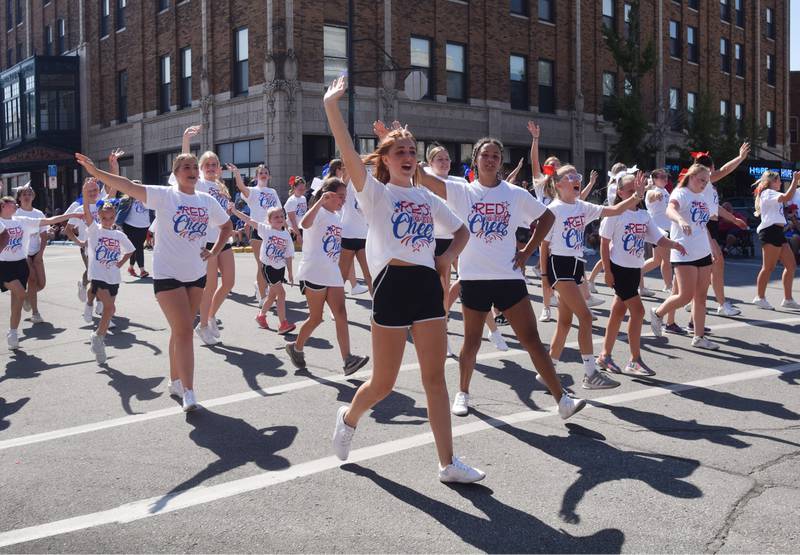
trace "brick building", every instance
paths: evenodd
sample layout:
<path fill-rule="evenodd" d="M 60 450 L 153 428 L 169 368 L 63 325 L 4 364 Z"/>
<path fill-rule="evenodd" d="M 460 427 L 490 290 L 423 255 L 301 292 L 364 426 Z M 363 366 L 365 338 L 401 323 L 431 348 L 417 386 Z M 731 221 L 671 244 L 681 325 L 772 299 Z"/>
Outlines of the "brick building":
<path fill-rule="evenodd" d="M 249 175 L 265 159 L 271 167 L 276 188 L 285 190 L 290 173 L 313 177 L 334 153 L 321 102 L 325 82 L 346 68 L 350 37 L 355 86 L 355 129 L 363 149 L 372 147 L 371 122 L 376 119 L 407 121 L 421 144 L 437 140 L 447 145 L 454 160 L 467 159 L 474 139 L 487 134 L 498 136 L 509 146 L 506 160 L 511 166 L 528 151 L 527 119 L 535 118 L 543 128 L 542 150 L 604 175 L 615 132 L 602 113 L 605 97 L 626 94 L 623 76 L 603 42 L 602 25 L 625 31 L 630 4 L 619 0 L 487 0 L 482 2 L 455 0 L 353 0 L 353 36 L 348 37 L 348 0 L 212 0 L 7 0 L 0 10 L 2 69 L 0 76 L 4 102 L 0 167 L 7 188 L 29 179 L 40 188 L 48 162 L 59 164 L 58 205 L 73 198 L 79 176 L 69 157 L 78 148 L 99 160 L 114 146 L 126 150 L 122 171 L 147 182 L 164 182 L 186 126 L 202 122 L 204 130 L 196 145 L 198 151 L 211 148 Z M 788 0 L 640 1 L 642 37 L 655 37 L 659 63 L 640 85 L 645 108 L 658 133 L 656 164 L 670 163 L 668 147 L 684 140 L 683 122 L 703 90 L 708 91 L 722 114 L 753 120 L 766 129 L 765 142 L 756 149 L 754 164 L 773 164 L 789 155 Z M 402 90 L 410 66 L 427 73 L 428 90 L 424 99 L 412 102 Z M 69 72 L 57 64 L 66 57 L 79 60 Z"/>

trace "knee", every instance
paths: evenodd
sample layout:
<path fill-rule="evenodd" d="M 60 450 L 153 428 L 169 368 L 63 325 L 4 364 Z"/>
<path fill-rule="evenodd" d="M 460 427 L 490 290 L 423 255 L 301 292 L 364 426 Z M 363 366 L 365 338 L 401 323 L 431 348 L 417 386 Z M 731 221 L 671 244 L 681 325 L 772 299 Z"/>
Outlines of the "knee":
<path fill-rule="evenodd" d="M 192 337 L 193 331 L 191 325 L 180 325 L 172 328 L 171 332 L 171 336 L 173 340 L 177 343 L 181 343 L 192 342 Z"/>
<path fill-rule="evenodd" d="M 309 314 L 308 318 L 306 320 L 306 324 L 316 327 L 322 323 L 322 315 L 320 314 Z"/>
<path fill-rule="evenodd" d="M 446 391 L 447 387 L 443 369 L 441 372 L 430 372 L 423 375 L 422 379 L 423 387 L 427 393 L 435 393 L 443 391 Z"/>
<path fill-rule="evenodd" d="M 632 319 L 643 320 L 645 312 L 644 306 L 640 304 L 637 304 L 629 308 L 630 318 Z"/>
<path fill-rule="evenodd" d="M 381 381 L 377 382 L 371 380 L 369 381 L 368 390 L 372 397 L 376 402 L 381 400 L 385 398 L 390 395 L 393 390 L 394 383 L 389 382 L 385 381 Z"/>
<path fill-rule="evenodd" d="M 591 312 L 587 307 L 585 310 L 581 309 L 575 313 L 581 327 L 586 326 L 590 326 L 591 328 L 592 318 Z"/>

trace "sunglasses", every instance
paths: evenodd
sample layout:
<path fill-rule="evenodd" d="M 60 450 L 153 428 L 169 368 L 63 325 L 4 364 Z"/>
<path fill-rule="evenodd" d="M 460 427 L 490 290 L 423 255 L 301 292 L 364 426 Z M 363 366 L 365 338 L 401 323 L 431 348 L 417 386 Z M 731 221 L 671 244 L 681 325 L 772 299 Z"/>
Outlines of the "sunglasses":
<path fill-rule="evenodd" d="M 576 182 L 574 181 L 581 182 L 583 178 L 582 174 L 572 173 L 568 173 L 561 179 L 565 179 L 569 181 Z"/>

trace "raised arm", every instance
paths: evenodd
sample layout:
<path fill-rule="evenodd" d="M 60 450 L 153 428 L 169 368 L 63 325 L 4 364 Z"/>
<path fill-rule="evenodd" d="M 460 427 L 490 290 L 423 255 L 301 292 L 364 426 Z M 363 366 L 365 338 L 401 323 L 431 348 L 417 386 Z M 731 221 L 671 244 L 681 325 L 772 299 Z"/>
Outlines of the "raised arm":
<path fill-rule="evenodd" d="M 42 218 L 38 220 L 40 227 L 44 227 L 57 224 L 62 223 L 72 218 L 82 218 L 83 214 L 79 212 L 74 212 L 76 213 L 71 213 L 55 216 L 48 218 Z"/>
<path fill-rule="evenodd" d="M 240 211 L 231 205 L 231 213 L 238 217 L 241 220 L 247 224 L 257 228 L 257 222 L 248 215 Z"/>
<path fill-rule="evenodd" d="M 226 167 L 233 174 L 235 183 L 237 188 L 245 199 L 249 198 L 250 193 L 249 189 L 245 184 L 237 167 L 233 164 L 227 162 Z"/>
<path fill-rule="evenodd" d="M 80 153 L 75 154 L 77 163 L 81 165 L 89 174 L 127 195 L 140 201 L 146 204 L 147 198 L 146 187 L 142 185 L 134 183 L 125 177 L 114 175 L 108 172 L 103 171 L 97 168 L 90 158 Z"/>
<path fill-rule="evenodd" d="M 517 177 L 523 167 L 524 159 L 520 159 L 517 166 L 515 168 L 508 176 L 506 179 L 507 183 L 516 184 Z"/>
<path fill-rule="evenodd" d="M 793 199 L 795 193 L 797 188 L 800 181 L 800 172 L 793 172 L 793 175 L 791 183 L 788 189 L 782 194 L 778 198 L 778 203 L 784 204 L 788 202 Z"/>
<path fill-rule="evenodd" d="M 588 183 L 586 187 L 581 191 L 580 196 L 580 200 L 586 200 L 591 193 L 594 187 L 598 177 L 598 171 L 592 170 L 590 174 L 590 178 Z"/>
<path fill-rule="evenodd" d="M 182 138 L 182 148 L 181 152 L 185 154 L 191 153 L 191 141 L 192 137 L 197 136 L 200 132 L 202 128 L 202 125 L 194 125 L 196 126 L 191 126 L 185 129 Z"/>
<path fill-rule="evenodd" d="M 433 193 L 444 200 L 447 200 L 447 189 L 445 181 L 434 175 L 424 172 L 420 172 L 419 184 L 430 190 Z"/>
<path fill-rule="evenodd" d="M 108 158 L 109 166 L 109 172 L 115 175 L 120 175 L 119 158 L 123 156 L 125 152 L 120 149 L 114 149 L 110 154 Z M 105 184 L 106 190 L 109 197 L 113 198 L 116 192 L 115 188 L 109 184 Z"/>
<path fill-rule="evenodd" d="M 344 165 L 355 188 L 359 192 L 363 190 L 366 177 L 366 169 L 362 160 L 356 150 L 341 113 L 339 106 L 339 101 L 345 92 L 347 85 L 345 77 L 341 76 L 332 82 L 325 95 L 323 102 L 329 125 L 336 143 L 339 148 Z M 308 215 L 303 217 L 303 226 Z"/>
<path fill-rule="evenodd" d="M 634 185 L 634 194 L 627 199 L 615 205 L 603 208 L 601 215 L 602 217 L 615 216 L 621 214 L 640 203 L 643 197 L 644 179 L 643 172 L 640 171 L 636 173 Z"/>
<path fill-rule="evenodd" d="M 745 229 L 748 227 L 745 221 L 737 217 L 721 206 L 718 206 L 718 215 L 719 217 L 732 223 L 741 229 Z"/>
<path fill-rule="evenodd" d="M 739 155 L 726 163 L 723 166 L 711 173 L 710 182 L 713 183 L 718 181 L 724 178 L 733 172 L 748 156 L 751 148 L 749 143 L 745 142 L 740 146 Z"/>
<path fill-rule="evenodd" d="M 538 125 L 536 125 L 534 121 L 528 121 L 527 127 L 532 137 L 530 154 L 532 167 L 532 176 L 534 180 L 539 180 L 542 176 L 539 158 L 539 150 L 538 152 L 540 133 L 540 129 Z"/>
<path fill-rule="evenodd" d="M 303 217 L 300 223 L 301 227 L 305 229 L 309 229 L 313 224 L 315 220 L 317 214 L 324 201 L 335 196 L 335 193 L 331 191 L 326 191 L 322 196 L 306 213 Z"/>

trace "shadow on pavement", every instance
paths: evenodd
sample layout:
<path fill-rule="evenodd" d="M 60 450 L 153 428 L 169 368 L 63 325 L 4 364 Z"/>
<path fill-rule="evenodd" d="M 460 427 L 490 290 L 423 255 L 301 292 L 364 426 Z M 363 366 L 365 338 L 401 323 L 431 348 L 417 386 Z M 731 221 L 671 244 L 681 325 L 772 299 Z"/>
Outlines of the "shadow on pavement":
<path fill-rule="evenodd" d="M 450 485 L 450 489 L 472 503 L 474 507 L 486 516 L 481 517 L 459 510 L 449 505 L 382 476 L 372 470 L 356 464 L 345 464 L 341 469 L 370 480 L 376 485 L 399 500 L 433 518 L 465 542 L 484 552 L 495 553 L 619 553 L 624 543 L 624 534 L 618 529 L 607 528 L 589 536 L 577 537 L 551 527 L 532 515 L 499 501 L 490 488 L 478 484 L 466 485 Z"/>
<path fill-rule="evenodd" d="M 536 381 L 536 371 L 522 366 L 510 360 L 500 359 L 503 364 L 503 369 L 476 363 L 475 369 L 489 379 L 496 382 L 508 385 L 516 394 L 520 401 L 527 407 L 535 411 L 540 408 L 531 398 L 534 391 L 547 391 L 546 387 Z M 562 373 L 556 373 L 563 387 L 571 392 L 574 384 L 574 379 L 570 374 Z"/>
<path fill-rule="evenodd" d="M 4 375 L 0 377 L 0 383 L 7 380 L 14 379 L 27 379 L 39 377 L 41 372 L 53 369 L 59 369 L 91 363 L 95 361 L 94 357 L 85 360 L 68 363 L 47 364 L 40 358 L 36 356 L 28 354 L 21 350 L 15 350 L 11 355 L 6 365 Z"/>
<path fill-rule="evenodd" d="M 279 358 L 272 354 L 264 354 L 240 347 L 223 344 L 218 344 L 206 347 L 212 352 L 223 355 L 227 363 L 239 369 L 251 390 L 258 392 L 263 396 L 272 396 L 265 393 L 262 386 L 258 382 L 259 375 L 275 378 L 287 376 L 286 370 L 279 368 L 284 364 Z"/>
<path fill-rule="evenodd" d="M 11 422 L 4 419 L 9 416 L 17 412 L 22 409 L 22 407 L 30 401 L 30 397 L 25 397 L 11 403 L 7 402 L 5 398 L 0 397 L 0 431 L 4 430 L 10 427 Z"/>
<path fill-rule="evenodd" d="M 59 334 L 67 330 L 64 328 L 57 328 L 51 323 L 47 322 L 43 322 L 38 324 L 34 324 L 30 327 L 25 329 L 24 330 L 20 337 L 20 342 L 22 342 L 29 338 L 34 338 L 38 340 L 47 340 L 54 339 Z"/>
<path fill-rule="evenodd" d="M 153 400 L 161 396 L 162 392 L 153 391 L 164 381 L 164 377 L 142 378 L 132 375 L 128 375 L 105 364 L 103 369 L 97 373 L 107 375 L 111 380 L 107 383 L 118 393 L 123 408 L 127 414 L 140 414 L 132 410 L 131 403 L 131 399 L 135 397 L 138 401 L 144 401 Z"/>

